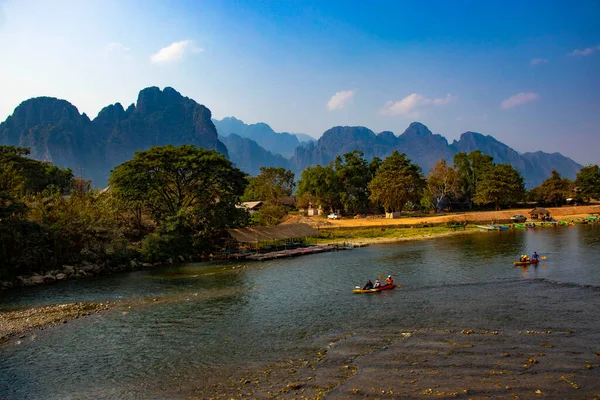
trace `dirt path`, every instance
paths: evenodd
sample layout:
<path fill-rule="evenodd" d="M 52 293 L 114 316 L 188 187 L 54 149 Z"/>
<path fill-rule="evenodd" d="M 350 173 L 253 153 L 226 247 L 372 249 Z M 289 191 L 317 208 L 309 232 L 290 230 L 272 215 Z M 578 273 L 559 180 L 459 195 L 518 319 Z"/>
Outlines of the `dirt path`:
<path fill-rule="evenodd" d="M 293 216 L 283 223 L 306 223 L 321 229 L 340 228 L 370 227 L 389 226 L 431 224 L 447 223 L 452 221 L 461 222 L 466 221 L 470 223 L 482 223 L 492 221 L 504 221 L 509 220 L 512 215 L 519 214 L 528 216 L 531 208 L 525 209 L 514 209 L 502 211 L 471 212 L 463 213 L 454 213 L 440 216 L 414 217 L 409 216 L 396 219 L 388 219 L 381 217 L 378 218 L 370 217 L 358 219 L 350 218 L 345 218 L 338 220 L 329 220 L 321 216 L 307 217 Z M 588 216 L 592 213 L 600 213 L 600 205 L 586 206 L 546 208 L 550 213 L 552 217 L 558 220 L 575 219 L 580 219 Z"/>

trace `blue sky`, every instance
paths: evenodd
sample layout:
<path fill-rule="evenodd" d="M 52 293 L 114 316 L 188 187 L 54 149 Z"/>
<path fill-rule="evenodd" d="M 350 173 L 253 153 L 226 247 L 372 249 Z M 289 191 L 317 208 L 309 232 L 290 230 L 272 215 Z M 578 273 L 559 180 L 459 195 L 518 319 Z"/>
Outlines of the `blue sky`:
<path fill-rule="evenodd" d="M 125 106 L 135 101 L 139 90 L 148 86 L 170 86 L 210 108 L 215 118 L 234 116 L 248 123 L 267 122 L 277 131 L 302 132 L 316 137 L 335 125 L 361 125 L 378 132 L 388 129 L 400 135 L 411 121 L 419 121 L 451 141 L 467 130 L 489 134 L 521 152 L 539 150 L 562 153 L 583 164 L 600 163 L 600 1 L 489 1 L 424 2 L 278 1 L 67 1 L 0 0 L 0 120 L 4 120 L 23 99 L 44 95 L 67 99 L 93 119 L 102 107 L 119 101 Z"/>

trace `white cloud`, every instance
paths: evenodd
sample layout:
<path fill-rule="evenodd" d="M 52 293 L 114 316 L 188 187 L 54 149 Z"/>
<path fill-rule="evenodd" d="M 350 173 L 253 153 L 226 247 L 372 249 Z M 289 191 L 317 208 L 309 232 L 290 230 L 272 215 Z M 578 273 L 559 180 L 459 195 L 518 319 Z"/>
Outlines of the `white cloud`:
<path fill-rule="evenodd" d="M 569 55 L 576 56 L 587 56 L 592 54 L 600 50 L 600 45 L 596 45 L 596 46 L 583 49 L 577 49 L 570 53 L 569 54 Z"/>
<path fill-rule="evenodd" d="M 351 101 L 356 91 L 357 90 L 349 90 L 343 91 L 338 92 L 331 97 L 327 104 L 327 106 L 330 111 L 344 108 L 347 103 Z"/>
<path fill-rule="evenodd" d="M 429 106 L 438 106 L 445 105 L 453 101 L 456 97 L 448 93 L 446 97 L 438 98 L 428 98 L 422 95 L 416 93 L 412 93 L 399 101 L 388 101 L 380 111 L 380 114 L 392 116 L 400 115 L 414 117 L 418 117 L 420 114 L 420 109 Z"/>
<path fill-rule="evenodd" d="M 127 47 L 120 43 L 116 42 L 111 42 L 113 43 L 109 43 L 106 47 L 107 52 L 122 52 L 126 53 L 130 51 L 130 48 Z"/>
<path fill-rule="evenodd" d="M 501 102 L 501 108 L 506 109 L 511 108 L 535 101 L 539 99 L 539 94 L 531 92 L 522 92 L 508 98 Z"/>
<path fill-rule="evenodd" d="M 187 53 L 199 53 L 204 50 L 195 46 L 193 40 L 183 40 L 178 42 L 175 42 L 166 47 L 160 49 L 157 53 L 153 54 L 150 58 L 152 63 L 169 63 L 174 62 L 181 61 Z"/>
<path fill-rule="evenodd" d="M 549 60 L 548 59 L 540 58 L 534 58 L 530 61 L 530 65 L 532 65 L 532 66 L 540 64 L 549 62 Z"/>

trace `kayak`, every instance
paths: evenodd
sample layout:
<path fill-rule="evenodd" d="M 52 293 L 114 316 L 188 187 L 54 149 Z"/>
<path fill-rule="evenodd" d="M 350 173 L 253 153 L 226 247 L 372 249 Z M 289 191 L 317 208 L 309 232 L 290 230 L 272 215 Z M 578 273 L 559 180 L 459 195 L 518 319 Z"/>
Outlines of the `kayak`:
<path fill-rule="evenodd" d="M 516 261 L 512 264 L 517 265 L 522 265 L 537 264 L 539 261 L 539 259 L 535 260 L 521 261 Z"/>
<path fill-rule="evenodd" d="M 387 290 L 391 290 L 396 288 L 396 284 L 386 284 L 378 288 L 368 289 L 355 289 L 354 288 L 353 293 L 374 293 Z"/>

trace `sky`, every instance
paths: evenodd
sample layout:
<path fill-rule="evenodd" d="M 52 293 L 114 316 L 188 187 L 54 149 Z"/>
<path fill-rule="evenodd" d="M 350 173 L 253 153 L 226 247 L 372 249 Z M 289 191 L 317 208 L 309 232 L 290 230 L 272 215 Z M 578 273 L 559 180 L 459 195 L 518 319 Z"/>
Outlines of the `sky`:
<path fill-rule="evenodd" d="M 135 101 L 140 90 L 148 86 L 171 87 L 211 109 L 214 119 L 233 115 L 247 123 L 266 122 L 276 131 L 307 133 L 316 138 L 332 126 L 365 126 L 376 132 L 388 130 L 400 135 L 412 121 L 419 121 L 451 142 L 467 130 L 490 135 L 521 152 L 534 151 L 559 152 L 585 165 L 600 162 L 600 1 L 362 1 L 197 1 L 109 0 L 61 1 L 0 0 L 0 121 L 6 119 L 23 100 L 41 95 L 66 99 L 93 119 L 105 105 L 121 102 L 125 107 Z"/>

